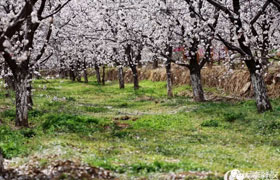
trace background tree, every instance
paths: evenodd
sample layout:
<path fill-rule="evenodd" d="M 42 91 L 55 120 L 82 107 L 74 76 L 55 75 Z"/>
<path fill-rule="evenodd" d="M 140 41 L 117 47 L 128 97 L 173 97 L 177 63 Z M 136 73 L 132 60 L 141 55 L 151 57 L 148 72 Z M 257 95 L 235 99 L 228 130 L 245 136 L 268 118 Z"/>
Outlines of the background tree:
<path fill-rule="evenodd" d="M 30 1 L 19 1 L 15 2 L 5 1 L 0 8 L 1 17 L 0 28 L 0 50 L 13 75 L 15 84 L 16 98 L 16 126 L 28 126 L 28 111 L 31 101 L 31 90 L 32 68 L 37 61 L 41 58 L 45 51 L 51 33 L 52 17 L 71 1 L 70 0 L 66 1 L 62 5 L 60 1 L 51 1 L 43 0 L 41 1 L 34 0 Z M 39 51 L 37 50 L 42 39 L 45 39 Z M 34 49 L 34 44 L 38 45 Z"/>

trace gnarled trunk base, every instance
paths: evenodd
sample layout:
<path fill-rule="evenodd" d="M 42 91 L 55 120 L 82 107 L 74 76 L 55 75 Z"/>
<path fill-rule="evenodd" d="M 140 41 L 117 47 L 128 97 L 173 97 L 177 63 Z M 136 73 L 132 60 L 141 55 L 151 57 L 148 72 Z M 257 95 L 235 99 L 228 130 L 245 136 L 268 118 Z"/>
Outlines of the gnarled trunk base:
<path fill-rule="evenodd" d="M 135 65 L 130 67 L 132 68 L 131 69 L 133 73 L 133 78 L 134 88 L 135 90 L 139 89 L 139 87 L 138 74 L 137 67 Z"/>
<path fill-rule="evenodd" d="M 205 101 L 204 93 L 201 82 L 201 77 L 200 72 L 191 72 L 190 74 L 191 84 L 193 91 L 193 97 L 194 101 L 198 102 L 202 102 Z"/>
<path fill-rule="evenodd" d="M 257 108 L 259 113 L 261 113 L 267 111 L 272 110 L 272 107 L 268 97 L 267 92 L 266 86 L 262 75 L 257 73 L 251 73 L 251 80 L 254 90 L 255 97 L 256 101 Z"/>
<path fill-rule="evenodd" d="M 24 75 L 21 77 L 17 77 L 17 79 L 15 82 L 16 101 L 16 118 L 15 125 L 21 127 L 28 127 L 28 114 L 30 97 L 31 95 L 28 89 L 29 85 L 28 76 L 24 76 Z"/>

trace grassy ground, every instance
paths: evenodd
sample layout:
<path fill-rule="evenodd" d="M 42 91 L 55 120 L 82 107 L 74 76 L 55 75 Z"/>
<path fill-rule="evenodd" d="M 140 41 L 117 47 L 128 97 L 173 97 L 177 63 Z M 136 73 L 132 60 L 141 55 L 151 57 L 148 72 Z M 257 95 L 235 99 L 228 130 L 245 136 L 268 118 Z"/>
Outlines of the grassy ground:
<path fill-rule="evenodd" d="M 13 98 L 6 98 L 4 89 L 0 90 L 0 118 L 2 122 L 0 129 L 0 146 L 6 158 L 20 157 L 15 164 L 25 163 L 31 157 L 37 157 L 40 165 L 45 166 L 54 158 L 79 160 L 94 166 L 102 167 L 117 173 L 123 178 L 144 177 L 155 178 L 171 172 L 176 173 L 194 171 L 215 173 L 221 178 L 225 172 L 236 168 L 245 171 L 263 171 L 267 170 L 280 171 L 280 100 L 272 100 L 274 111 L 262 114 L 258 114 L 253 100 L 238 102 L 215 102 L 195 103 L 188 97 L 178 96 L 184 91 L 190 91 L 190 86 L 175 87 L 175 97 L 171 99 L 166 98 L 165 82 L 156 82 L 144 81 L 140 83 L 141 87 L 138 91 L 134 91 L 132 85 L 128 84 L 125 89 L 119 90 L 117 82 L 109 82 L 104 86 L 98 86 L 92 78 L 89 84 L 75 83 L 65 80 L 37 80 L 34 84 L 34 109 L 30 113 L 30 119 L 31 129 L 18 129 L 14 127 L 15 110 L 13 104 Z M 211 87 L 205 91 L 215 91 Z"/>

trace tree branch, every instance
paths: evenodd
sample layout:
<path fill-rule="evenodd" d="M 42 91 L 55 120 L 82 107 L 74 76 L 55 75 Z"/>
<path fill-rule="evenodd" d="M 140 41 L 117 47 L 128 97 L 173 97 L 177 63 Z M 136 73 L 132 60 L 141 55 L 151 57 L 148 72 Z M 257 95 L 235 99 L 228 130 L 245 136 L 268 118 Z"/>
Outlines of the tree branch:
<path fill-rule="evenodd" d="M 67 0 L 63 5 L 59 5 L 54 11 L 54 12 L 44 17 L 42 17 L 38 20 L 48 19 L 47 18 L 51 17 L 61 11 L 61 9 L 65 7 L 71 0 Z"/>

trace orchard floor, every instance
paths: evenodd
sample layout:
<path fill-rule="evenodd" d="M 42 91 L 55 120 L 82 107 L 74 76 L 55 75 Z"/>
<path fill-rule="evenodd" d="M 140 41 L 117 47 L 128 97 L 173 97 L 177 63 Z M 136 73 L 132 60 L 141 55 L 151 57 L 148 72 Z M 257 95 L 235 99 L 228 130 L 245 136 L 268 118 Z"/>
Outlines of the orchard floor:
<path fill-rule="evenodd" d="M 172 179 L 173 177 L 195 179 L 205 178 L 212 179 L 223 179 L 223 175 L 229 170 L 236 169 L 246 171 L 269 171 L 280 172 L 280 103 L 279 99 L 272 100 L 274 111 L 258 114 L 253 100 L 231 101 L 221 98 L 203 103 L 195 103 L 188 95 L 191 91 L 189 86 L 174 87 L 174 98 L 166 98 L 166 82 L 140 81 L 140 90 L 134 91 L 132 84 L 127 84 L 125 89 L 118 89 L 118 82 L 107 82 L 105 86 L 98 85 L 93 78 L 87 84 L 58 79 L 59 80 L 36 80 L 34 84 L 34 107 L 30 114 L 30 129 L 19 129 L 14 127 L 15 110 L 13 97 L 6 98 L 4 88 L 0 92 L 0 145 L 6 159 L 6 168 L 20 169 L 18 173 L 27 173 L 36 167 L 42 172 L 47 172 L 52 165 L 58 168 L 62 164 L 70 161 L 79 164 L 86 164 L 92 167 L 102 168 L 110 172 L 118 179 Z M 205 88 L 206 94 L 219 94 L 219 91 L 212 88 Z M 60 175 L 61 180 L 71 176 L 66 173 Z M 28 170 L 28 166 L 33 166 Z"/>

